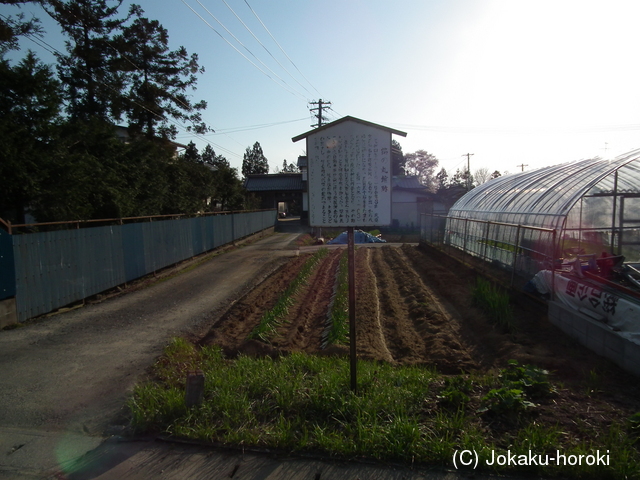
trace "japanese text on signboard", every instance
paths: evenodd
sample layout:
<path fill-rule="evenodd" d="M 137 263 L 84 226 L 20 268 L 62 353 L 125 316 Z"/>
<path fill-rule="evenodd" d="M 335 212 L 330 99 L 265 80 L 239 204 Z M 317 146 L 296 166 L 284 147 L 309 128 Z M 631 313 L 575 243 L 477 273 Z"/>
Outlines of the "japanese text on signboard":
<path fill-rule="evenodd" d="M 333 135 L 317 135 L 309 138 L 309 171 L 310 215 L 311 225 L 322 226 L 347 226 L 388 225 L 390 221 L 391 178 L 390 165 L 390 135 L 369 130 L 368 132 L 348 133 Z"/>

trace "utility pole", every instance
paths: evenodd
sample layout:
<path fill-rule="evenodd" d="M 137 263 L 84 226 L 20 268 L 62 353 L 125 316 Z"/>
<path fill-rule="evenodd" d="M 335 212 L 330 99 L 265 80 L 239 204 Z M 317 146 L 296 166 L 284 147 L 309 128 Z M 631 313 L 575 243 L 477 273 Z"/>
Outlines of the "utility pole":
<path fill-rule="evenodd" d="M 315 108 L 310 108 L 310 111 L 313 112 L 317 111 L 318 113 L 313 115 L 318 119 L 317 125 L 310 125 L 313 127 L 322 127 L 324 120 L 326 120 L 323 116 L 323 109 L 327 109 L 331 106 L 331 102 L 324 102 L 321 98 L 316 102 L 310 102 L 309 105 L 319 105 Z"/>
<path fill-rule="evenodd" d="M 471 187 L 471 182 L 470 163 L 470 156 L 475 155 L 472 153 L 469 153 L 461 155 L 463 156 L 467 156 L 467 190 L 470 191 Z"/>
<path fill-rule="evenodd" d="M 528 166 L 528 164 L 519 164 L 521 165 L 517 165 L 517 167 L 521 167 L 521 171 L 523 172 L 524 171 L 524 167 Z"/>

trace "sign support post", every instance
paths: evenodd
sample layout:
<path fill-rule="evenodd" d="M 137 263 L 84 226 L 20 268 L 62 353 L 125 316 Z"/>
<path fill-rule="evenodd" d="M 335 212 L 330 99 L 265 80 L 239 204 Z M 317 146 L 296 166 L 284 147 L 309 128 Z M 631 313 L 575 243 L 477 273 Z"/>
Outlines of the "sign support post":
<path fill-rule="evenodd" d="M 350 226 L 348 229 L 348 269 L 349 291 L 349 332 L 350 354 L 350 369 L 351 389 L 355 394 L 357 391 L 357 368 L 356 345 L 356 318 L 355 279 L 355 250 L 354 227 Z"/>
<path fill-rule="evenodd" d="M 377 227 L 391 224 L 391 195 L 393 184 L 392 161 L 392 133 L 406 137 L 406 133 L 352 117 L 345 117 L 292 138 L 293 143 L 306 138 L 308 157 L 308 199 L 309 225 L 314 227 L 347 228 L 348 249 L 350 376 L 351 391 L 356 392 L 357 388 L 355 248 L 355 236 L 354 227 Z"/>

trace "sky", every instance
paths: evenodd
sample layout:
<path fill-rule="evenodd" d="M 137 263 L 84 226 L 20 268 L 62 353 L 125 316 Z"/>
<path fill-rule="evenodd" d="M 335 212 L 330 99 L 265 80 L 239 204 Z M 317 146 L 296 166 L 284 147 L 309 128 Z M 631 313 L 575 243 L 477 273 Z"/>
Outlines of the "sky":
<path fill-rule="evenodd" d="M 168 31 L 171 50 L 184 46 L 190 54 L 195 52 L 206 72 L 198 77 L 197 90 L 188 92 L 194 101 L 206 100 L 208 107 L 202 117 L 216 132 L 197 137 L 182 130 L 176 141 L 186 144 L 193 140 L 201 151 L 208 143 L 240 171 L 245 150 L 259 141 L 272 172 L 284 162 L 293 163 L 306 152 L 304 139 L 294 144 L 291 138 L 311 130 L 317 121 L 309 111 L 319 99 L 332 104 L 325 114 L 332 121 L 348 115 L 406 132 L 407 137 L 396 137 L 405 153 L 424 150 L 434 155 L 450 175 L 466 166 L 468 152 L 472 173 L 479 168 L 511 173 L 593 157 L 610 158 L 640 147 L 640 102 L 637 21 L 640 16 L 640 2 L 633 0 L 396 0 L 137 0 L 148 18 L 158 20 Z M 25 5 L 20 10 L 40 18 L 46 32 L 43 39 L 50 47 L 64 52 L 64 40 L 57 26 L 35 5 Z M 45 63 L 54 63 L 53 55 L 26 38 L 21 43 L 24 50 L 13 54 L 17 59 L 28 49 L 35 50 Z M 17 11 L 16 7 L 0 6 L 3 15 Z"/>

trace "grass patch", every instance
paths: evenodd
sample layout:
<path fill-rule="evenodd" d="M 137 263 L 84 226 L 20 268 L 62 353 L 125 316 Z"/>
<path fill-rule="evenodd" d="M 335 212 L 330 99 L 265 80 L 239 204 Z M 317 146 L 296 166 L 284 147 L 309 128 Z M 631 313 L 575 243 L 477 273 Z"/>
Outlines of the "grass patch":
<path fill-rule="evenodd" d="M 485 416 L 476 411 L 481 399 L 490 396 L 490 389 L 509 388 L 520 390 L 522 398 L 550 394 L 545 375 L 534 367 L 512 363 L 498 373 L 481 376 L 444 376 L 425 366 L 398 366 L 370 361 L 358 361 L 358 394 L 351 392 L 348 358 L 320 357 L 297 353 L 275 359 L 239 356 L 236 360 L 227 360 L 216 347 L 196 348 L 184 340 L 174 340 L 154 367 L 155 381 L 137 386 L 129 403 L 134 428 L 139 432 L 152 432 L 229 445 L 275 448 L 291 452 L 313 451 L 346 458 L 356 457 L 451 467 L 454 451 L 475 450 L 479 456 L 479 469 L 488 472 L 596 479 L 638 478 L 640 458 L 635 444 L 640 415 L 633 416 L 624 426 L 612 424 L 604 436 L 577 438 L 567 435 L 556 426 L 542 425 L 534 421 L 521 422 L 512 429 L 492 429 Z M 589 455 L 608 450 L 608 465 L 590 466 L 542 466 L 486 465 L 493 455 L 527 454 L 530 449 L 538 454 Z M 206 379 L 203 404 L 187 410 L 184 397 L 186 370 L 203 370 Z"/>
<path fill-rule="evenodd" d="M 282 320 L 288 313 L 289 308 L 294 305 L 294 296 L 306 283 L 321 259 L 329 253 L 327 248 L 320 249 L 307 259 L 296 277 L 289 285 L 285 291 L 281 294 L 276 303 L 272 308 L 264 313 L 259 323 L 249 335 L 247 339 L 257 339 L 268 342 L 276 332 L 276 328 L 280 325 Z"/>
<path fill-rule="evenodd" d="M 509 298 L 508 294 L 484 278 L 478 277 L 476 283 L 476 285 L 472 292 L 472 301 L 481 308 L 486 314 L 490 316 L 497 325 L 509 332 L 513 332 L 515 330 L 513 310 L 509 302 Z"/>

